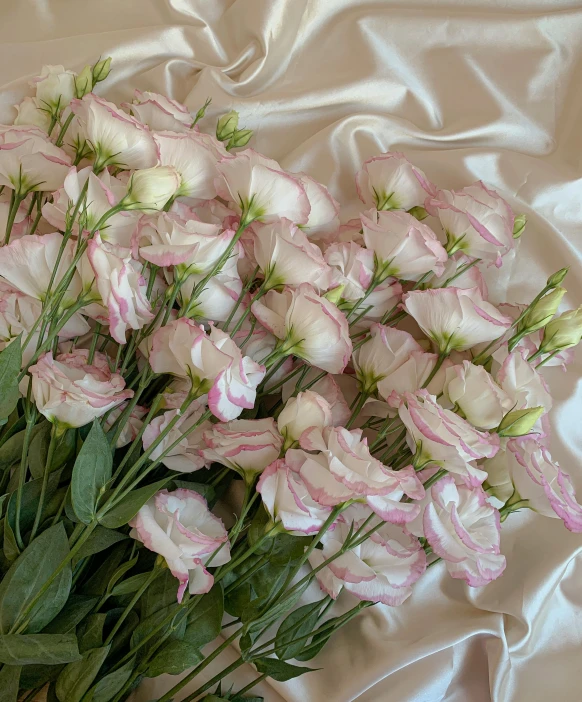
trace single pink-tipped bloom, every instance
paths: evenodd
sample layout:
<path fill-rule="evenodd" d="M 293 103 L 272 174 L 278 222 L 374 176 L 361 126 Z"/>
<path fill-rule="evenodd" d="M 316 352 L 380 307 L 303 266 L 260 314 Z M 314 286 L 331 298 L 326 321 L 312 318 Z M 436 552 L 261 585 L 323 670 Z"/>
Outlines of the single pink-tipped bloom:
<path fill-rule="evenodd" d="M 433 230 L 408 213 L 401 211 L 384 211 L 370 210 L 361 215 L 364 239 L 367 248 L 373 252 L 384 277 L 390 276 L 407 280 L 417 280 L 424 274 L 432 270 L 440 276 L 449 257 Z"/>
<path fill-rule="evenodd" d="M 411 594 L 413 585 L 422 575 L 426 569 L 426 555 L 418 540 L 402 528 L 392 524 L 386 524 L 358 546 L 337 557 L 316 574 L 320 588 L 335 600 L 343 588 L 362 601 L 378 602 L 391 606 L 400 606 Z M 327 532 L 322 538 L 323 550 L 313 550 L 309 557 L 310 565 L 315 568 L 338 552 L 347 538 L 352 521 L 354 530 L 358 529 L 369 514 L 362 506 L 352 505 L 337 521 L 334 529 Z"/>
<path fill-rule="evenodd" d="M 326 427 L 333 425 L 332 407 L 325 398 L 312 390 L 306 390 L 288 399 L 277 419 L 278 429 L 285 439 L 286 447 L 300 439 L 304 432 L 315 427 L 321 431 Z"/>
<path fill-rule="evenodd" d="M 278 459 L 264 469 L 257 484 L 257 490 L 261 495 L 265 508 L 274 522 L 282 524 L 286 531 L 297 535 L 317 533 L 331 512 L 331 507 L 322 506 L 311 497 L 298 472 L 286 463 L 284 459 Z"/>
<path fill-rule="evenodd" d="M 310 389 L 325 399 L 330 406 L 333 426 L 344 426 L 351 415 L 349 406 L 337 382 L 331 374 L 327 374 L 315 383 Z M 286 403 L 295 390 L 296 382 L 292 379 L 282 386 L 282 399 Z M 304 380 L 304 385 L 315 379 L 320 373 L 316 368 L 312 368 L 307 374 Z"/>
<path fill-rule="evenodd" d="M 237 472 L 250 482 L 270 464 L 278 458 L 283 442 L 272 417 L 258 420 L 236 420 L 223 424 L 216 424 L 206 431 L 203 436 L 205 447 L 201 452 L 202 456 L 209 462 L 217 462 Z"/>
<path fill-rule="evenodd" d="M 14 126 L 33 126 L 38 128 L 48 135 L 48 131 L 51 123 L 51 117 L 49 113 L 43 109 L 42 104 L 34 97 L 27 96 L 20 103 L 14 106 L 17 111 L 17 116 L 14 121 Z"/>
<path fill-rule="evenodd" d="M 304 225 L 308 222 L 311 206 L 304 187 L 298 179 L 283 171 L 277 162 L 267 158 L 251 149 L 246 149 L 239 152 L 235 157 L 222 160 L 218 165 L 219 177 L 216 181 L 218 193 L 221 197 L 232 203 L 237 212 L 245 214 L 247 220 L 257 219 L 262 222 L 273 222 L 283 217 L 295 223 Z"/>
<path fill-rule="evenodd" d="M 513 238 L 514 214 L 509 205 L 497 192 L 478 181 L 472 185 L 457 191 L 439 191 L 435 197 L 426 199 L 425 207 L 430 214 L 439 218 L 443 227 L 447 234 L 448 248 L 451 252 L 460 250 L 472 258 L 479 258 L 493 263 L 499 268 L 502 264 L 502 257 L 513 249 L 515 242 Z"/>
<path fill-rule="evenodd" d="M 71 109 L 76 116 L 82 133 L 92 146 L 100 162 L 130 169 L 140 169 L 151 168 L 158 164 L 159 156 L 158 148 L 148 127 L 121 110 L 115 105 L 91 93 L 80 99 L 71 100 Z"/>
<path fill-rule="evenodd" d="M 500 513 L 488 503 L 486 494 L 481 487 L 468 487 L 464 485 L 456 485 L 452 476 L 445 476 L 435 483 L 431 490 L 432 501 L 425 508 L 423 521 L 424 533 L 435 554 L 443 559 L 451 576 L 458 579 L 464 579 L 471 587 L 478 587 L 486 584 L 499 577 L 505 569 L 506 559 L 500 552 Z"/>
<path fill-rule="evenodd" d="M 41 106 L 45 109 L 57 110 L 61 111 L 68 105 L 75 96 L 76 90 L 75 81 L 76 75 L 74 72 L 67 70 L 61 65 L 46 65 L 42 67 L 41 74 L 31 81 L 30 85 L 36 89 L 36 98 Z"/>
<path fill-rule="evenodd" d="M 254 244 L 254 257 L 265 278 L 266 287 L 271 288 L 283 285 L 296 286 L 302 283 L 309 283 L 320 292 L 328 289 L 330 281 L 330 270 L 318 246 L 310 242 L 306 236 L 297 226 L 287 219 L 282 219 L 276 222 L 262 225 L 255 227 Z"/>
<path fill-rule="evenodd" d="M 205 499 L 195 491 L 184 489 L 178 489 L 172 492 L 163 490 L 145 504 L 129 523 L 132 528 L 131 536 L 142 543 L 150 550 L 164 557 L 171 572 L 179 581 L 178 602 L 181 602 L 187 586 L 191 594 L 202 594 L 210 591 L 214 582 L 212 574 L 204 567 L 211 554 L 219 549 L 212 561 L 212 567 L 223 565 L 230 560 L 230 548 L 227 532 L 221 520 L 210 512 Z"/>
<path fill-rule="evenodd" d="M 130 256 L 122 258 L 109 251 L 97 233 L 88 243 L 88 259 L 95 276 L 95 283 L 103 305 L 107 308 L 110 333 L 117 342 L 122 344 L 126 342 L 126 332 L 128 328 L 139 330 L 153 318 L 151 307 L 146 295 L 147 286 L 145 280 L 137 268 L 139 264 L 132 260 Z"/>
<path fill-rule="evenodd" d="M 137 405 L 132 410 L 116 442 L 116 448 L 121 448 L 133 442 L 137 436 L 143 424 L 143 418 L 148 414 L 148 409 L 144 407 Z M 104 427 L 105 432 L 108 432 L 126 408 L 128 403 L 125 402 L 108 412 Z"/>
<path fill-rule="evenodd" d="M 310 285 L 303 284 L 294 290 L 286 289 L 280 293 L 273 290 L 252 305 L 253 313 L 260 323 L 279 339 L 284 340 L 288 352 L 302 358 L 312 365 L 331 373 L 342 373 L 351 357 L 352 344 L 349 334 L 349 326 L 345 316 L 335 305 L 325 298 L 318 295 Z"/>
<path fill-rule="evenodd" d="M 537 407 L 543 407 L 546 413 L 550 411 L 553 401 L 547 383 L 539 371 L 531 364 L 527 362 L 527 349 L 521 348 L 514 351 L 506 357 L 496 375 L 496 380 L 509 397 L 512 403 L 512 409 L 523 409 Z"/>
<path fill-rule="evenodd" d="M 413 394 L 408 392 L 403 395 L 399 409 L 399 416 L 408 431 L 407 440 L 411 450 L 416 453 L 415 462 L 417 466 L 435 464 L 445 468 L 449 471 L 463 476 L 474 486 L 480 485 L 488 475 L 473 463 L 481 458 L 492 458 L 499 449 L 499 437 L 495 434 L 478 431 L 470 423 L 451 411 L 442 408 L 427 390 L 419 390 Z"/>
<path fill-rule="evenodd" d="M 23 126 L 0 127 L 0 186 L 4 186 L 15 191 L 22 196 L 31 191 L 53 192 L 62 186 L 71 164 L 70 159 L 64 151 L 54 145 L 43 131 L 35 127 Z"/>
<path fill-rule="evenodd" d="M 437 354 L 429 353 L 419 350 L 413 350 L 407 360 L 395 370 L 388 374 L 378 382 L 378 393 L 392 408 L 399 408 L 402 396 L 406 393 L 413 393 L 424 387 L 426 381 L 436 365 L 438 358 Z M 431 395 L 439 396 L 444 388 L 447 368 L 453 363 L 449 358 L 445 360 L 426 388 Z"/>
<path fill-rule="evenodd" d="M 61 354 L 54 358 L 51 352 L 43 354 L 34 365 L 29 368 L 29 372 L 32 377 L 32 396 L 39 411 L 52 422 L 64 428 L 80 427 L 99 417 L 133 396 L 133 391 L 125 388 L 125 382 L 122 376 L 110 371 L 107 356 L 96 351 L 92 364 L 87 363 L 89 351 L 85 349 L 76 349 L 70 353 Z M 27 382 L 24 378 L 21 390 L 25 388 Z"/>
<path fill-rule="evenodd" d="M 398 471 L 392 471 L 371 455 L 361 430 L 350 430 L 340 427 L 327 427 L 322 431 L 314 427 L 301 435 L 301 450 L 291 449 L 286 453 L 286 462 L 299 472 L 311 496 L 322 505 L 331 506 L 353 499 L 364 499 L 370 508 L 384 520 L 402 524 L 415 518 L 419 510 L 417 505 L 399 500 L 405 495 L 417 500 L 425 496 L 423 487 L 411 466 Z M 319 451 L 312 455 L 305 451 Z"/>
<path fill-rule="evenodd" d="M 193 120 L 192 116 L 187 108 L 180 103 L 163 95 L 149 91 L 141 91 L 136 89 L 134 103 L 123 103 L 122 106 L 131 111 L 141 123 L 145 124 L 154 131 L 162 131 L 167 130 L 182 133 L 189 133 Z"/>
<path fill-rule="evenodd" d="M 433 196 L 438 192 L 435 187 L 421 170 L 412 165 L 402 153 L 394 152 L 389 152 L 369 159 L 363 164 L 362 169 L 356 174 L 356 186 L 359 198 L 367 205 L 380 210 L 389 210 L 393 209 L 408 210 L 414 207 L 423 205 L 428 195 Z"/>
<path fill-rule="evenodd" d="M 418 290 L 407 293 L 403 296 L 403 308 L 411 315 L 421 328 L 437 346 L 441 353 L 449 353 L 453 350 L 462 351 L 481 343 L 491 341 L 501 336 L 510 328 L 512 320 L 499 312 L 496 307 L 484 300 L 477 288 L 468 290 L 452 287 L 431 290 Z"/>
<path fill-rule="evenodd" d="M 310 204 L 310 212 L 307 222 L 300 227 L 311 240 L 326 240 L 337 231 L 340 225 L 339 220 L 340 205 L 332 196 L 326 187 L 316 181 L 305 173 L 294 173 L 294 177 L 299 180 L 304 189 Z"/>

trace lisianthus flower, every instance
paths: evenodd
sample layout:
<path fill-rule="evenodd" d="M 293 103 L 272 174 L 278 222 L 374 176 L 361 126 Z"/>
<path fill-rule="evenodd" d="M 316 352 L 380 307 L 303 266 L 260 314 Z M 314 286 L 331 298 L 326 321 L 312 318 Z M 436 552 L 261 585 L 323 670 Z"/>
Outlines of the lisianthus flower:
<path fill-rule="evenodd" d="M 180 103 L 163 95 L 149 91 L 141 91 L 136 89 L 134 102 L 130 104 L 124 102 L 122 106 L 131 111 L 141 123 L 145 124 L 154 131 L 163 131 L 167 130 L 175 132 L 185 133 L 189 132 L 193 121 L 192 117 L 188 109 Z"/>
<path fill-rule="evenodd" d="M 312 390 L 307 390 L 288 399 L 278 417 L 277 422 L 279 431 L 285 439 L 286 447 L 294 442 L 299 441 L 304 432 L 314 427 L 321 430 L 333 424 L 333 419 L 331 406 L 325 398 Z"/>
<path fill-rule="evenodd" d="M 339 215 L 340 205 L 332 196 L 326 187 L 304 173 L 294 173 L 294 177 L 299 180 L 304 189 L 310 204 L 310 212 L 307 222 L 300 227 L 311 240 L 325 240 L 339 229 Z"/>

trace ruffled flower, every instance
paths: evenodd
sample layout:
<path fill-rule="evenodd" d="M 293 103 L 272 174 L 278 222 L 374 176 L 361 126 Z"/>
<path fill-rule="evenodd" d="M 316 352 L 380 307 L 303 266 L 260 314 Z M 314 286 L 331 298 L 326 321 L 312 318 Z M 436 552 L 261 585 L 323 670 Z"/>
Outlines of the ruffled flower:
<path fill-rule="evenodd" d="M 192 117 L 188 109 L 180 103 L 163 95 L 149 91 L 141 91 L 136 89 L 134 102 L 130 104 L 126 103 L 122 105 L 131 111 L 141 123 L 145 124 L 154 131 L 162 131 L 166 130 L 183 133 L 189 132 L 193 121 Z"/>
<path fill-rule="evenodd" d="M 307 222 L 300 227 L 311 240 L 325 240 L 339 229 L 339 217 L 340 205 L 331 195 L 326 187 L 316 181 L 305 173 L 297 173 L 293 176 L 299 180 L 304 189 L 310 204 L 310 212 Z"/>
<path fill-rule="evenodd" d="M 297 397 L 292 397 L 288 400 L 277 418 L 278 430 L 285 439 L 286 447 L 294 442 L 299 441 L 304 432 L 314 427 L 322 431 L 325 427 L 333 425 L 332 408 L 324 397 L 311 390 L 298 393 Z"/>

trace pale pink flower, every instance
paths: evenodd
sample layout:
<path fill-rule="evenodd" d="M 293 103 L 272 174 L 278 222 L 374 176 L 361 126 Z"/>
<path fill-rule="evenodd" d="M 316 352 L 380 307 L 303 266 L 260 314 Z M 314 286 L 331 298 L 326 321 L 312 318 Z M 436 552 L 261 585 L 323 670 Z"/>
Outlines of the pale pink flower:
<path fill-rule="evenodd" d="M 496 380 L 511 400 L 512 409 L 523 409 L 537 407 L 543 407 L 546 413 L 550 411 L 553 401 L 546 382 L 540 372 L 527 362 L 527 351 L 523 349 L 518 349 L 507 355 L 496 375 Z"/>
<path fill-rule="evenodd" d="M 85 425 L 133 396 L 133 391 L 125 389 L 125 382 L 122 376 L 110 371 L 107 357 L 97 351 L 91 364 L 87 363 L 89 351 L 85 349 L 76 349 L 70 353 L 61 354 L 54 358 L 51 352 L 43 354 L 29 370 L 32 380 L 32 396 L 39 411 L 53 423 L 63 428 L 73 428 Z M 22 383 L 28 383 L 25 378 Z"/>
<path fill-rule="evenodd" d="M 0 185 L 16 191 L 21 197 L 31 191 L 45 191 L 52 192 L 61 187 L 70 167 L 70 159 L 64 151 L 50 142 L 46 133 L 36 127 L 20 126 L 0 127 Z"/>
<path fill-rule="evenodd" d="M 454 287 L 431 290 L 418 290 L 407 293 L 403 296 L 403 306 L 436 345 L 441 353 L 449 353 L 453 350 L 462 351 L 481 343 L 491 341 L 501 336 L 510 328 L 512 320 L 502 314 L 491 304 L 484 300 L 477 289 L 466 290 Z"/>
<path fill-rule="evenodd" d="M 497 192 L 485 186 L 482 182 L 478 182 L 459 191 L 439 191 L 435 197 L 427 199 L 425 206 L 432 216 L 438 216 L 447 235 L 447 248 L 450 253 L 460 250 L 472 258 L 478 258 L 495 263 L 498 268 L 502 265 L 502 257 L 514 248 L 513 230 L 514 224 L 514 214 L 509 205 Z"/>
<path fill-rule="evenodd" d="M 92 147 L 96 155 L 96 160 L 99 165 L 114 165 L 129 169 L 149 168 L 157 165 L 159 157 L 158 148 L 149 129 L 136 119 L 128 115 L 112 103 L 91 93 L 79 100 L 74 98 L 71 103 L 71 109 L 77 117 L 80 130 Z"/>
<path fill-rule="evenodd" d="M 515 407 L 515 403 L 509 395 L 500 387 L 495 382 L 489 373 L 481 366 L 477 366 L 468 361 L 463 361 L 462 364 L 450 366 L 446 371 L 446 377 L 444 389 L 444 396 L 460 409 L 467 420 L 477 428 L 490 430 L 498 427 L 505 415 Z"/>
<path fill-rule="evenodd" d="M 457 474 L 464 476 L 473 485 L 479 485 L 487 476 L 485 472 L 475 466 L 474 462 L 480 459 L 493 457 L 499 449 L 499 437 L 495 434 L 478 431 L 470 423 L 451 411 L 442 408 L 426 390 L 420 390 L 415 393 L 406 393 L 402 398 L 398 415 L 408 431 L 407 441 L 411 450 L 416 453 L 414 462 L 417 467 L 435 464 Z"/>
<path fill-rule="evenodd" d="M 277 162 L 267 158 L 251 149 L 245 149 L 232 158 L 221 161 L 218 165 L 220 176 L 216 182 L 219 195 L 232 203 L 237 212 L 243 213 L 247 221 L 255 219 L 264 222 L 271 222 L 283 217 L 297 224 L 307 224 L 311 207 L 304 187 L 298 179 L 283 171 Z"/>
<path fill-rule="evenodd" d="M 150 455 L 151 460 L 155 460 L 164 454 L 161 461 L 168 469 L 184 473 L 189 473 L 202 469 L 209 464 L 202 455 L 201 450 L 204 446 L 203 434 L 212 425 L 207 419 L 194 429 L 188 432 L 200 419 L 206 408 L 205 404 L 201 401 L 193 401 L 181 416 L 179 409 L 169 410 L 153 419 L 148 425 L 143 434 L 143 446 L 146 451 L 176 417 L 180 417 L 173 427 L 156 447 Z M 170 449 L 173 444 L 179 441 L 176 446 Z"/>
<path fill-rule="evenodd" d="M 326 239 L 339 229 L 339 215 L 340 205 L 332 196 L 326 187 L 316 181 L 305 173 L 296 173 L 292 175 L 299 180 L 304 189 L 310 204 L 310 212 L 307 222 L 300 227 L 310 239 L 319 240 Z"/>
<path fill-rule="evenodd" d="M 134 102 L 130 104 L 125 102 L 122 106 L 129 110 L 137 117 L 139 121 L 155 131 L 162 131 L 166 130 L 183 133 L 189 132 L 193 119 L 188 109 L 180 103 L 163 95 L 149 91 L 141 91 L 136 89 Z"/>
<path fill-rule="evenodd" d="M 464 485 L 456 485 L 453 476 L 445 476 L 435 483 L 431 490 L 432 501 L 425 508 L 423 521 L 424 533 L 434 553 L 445 561 L 448 571 L 453 578 L 464 579 L 471 587 L 478 587 L 486 584 L 499 577 L 504 571 L 506 564 L 505 558 L 500 552 L 500 513 L 488 503 L 486 494 L 481 487 L 468 487 Z"/>
<path fill-rule="evenodd" d="M 262 299 L 252 304 L 252 310 L 259 322 L 278 338 L 284 341 L 284 347 L 287 353 L 296 355 L 314 366 L 331 373 L 342 373 L 349 361 L 352 349 L 352 343 L 349 337 L 349 328 L 345 315 L 332 303 L 326 299 L 317 295 L 311 285 L 303 284 L 294 290 L 286 289 L 281 293 L 271 290 Z"/>
<path fill-rule="evenodd" d="M 154 138 L 159 149 L 161 166 L 171 166 L 178 172 L 181 181 L 176 195 L 205 200 L 213 199 L 217 193 L 215 181 L 218 175 L 217 164 L 220 155 L 206 138 L 208 136 L 192 131 L 186 134 L 180 134 L 169 131 L 156 133 Z"/>
<path fill-rule="evenodd" d="M 317 533 L 331 512 L 331 507 L 322 506 L 311 497 L 297 471 L 287 464 L 283 458 L 272 463 L 263 470 L 257 485 L 257 490 L 261 495 L 265 508 L 275 523 L 281 523 L 287 532 L 297 535 Z"/>
<path fill-rule="evenodd" d="M 374 252 L 379 274 L 384 278 L 389 276 L 409 280 L 416 280 L 427 272 L 433 271 L 439 276 L 443 271 L 449 256 L 431 229 L 408 213 L 401 211 L 377 211 L 372 209 L 361 215 L 364 239 L 367 249 Z"/>
<path fill-rule="evenodd" d="M 412 393 L 424 387 L 426 381 L 436 365 L 438 358 L 436 354 L 428 353 L 421 350 L 413 350 L 407 360 L 394 370 L 380 380 L 377 387 L 379 396 L 385 399 L 391 407 L 399 407 L 402 395 L 406 393 Z M 429 383 L 426 389 L 431 395 L 438 396 L 443 391 L 447 369 L 452 363 L 451 359 L 446 359 Z"/>
<path fill-rule="evenodd" d="M 137 170 L 132 173 L 128 181 L 127 192 L 123 200 L 123 207 L 128 210 L 149 211 L 160 211 L 176 194 L 181 181 L 178 172 L 171 166 L 155 166 L 155 167 Z"/>
<path fill-rule="evenodd" d="M 380 210 L 400 209 L 405 210 L 424 205 L 427 195 L 436 195 L 436 189 L 421 170 L 412 165 L 402 153 L 394 152 L 389 152 L 369 159 L 363 164 L 362 169 L 356 174 L 356 186 L 360 199 L 367 205 Z"/>
<path fill-rule="evenodd" d="M 145 504 L 129 523 L 132 527 L 131 536 L 141 542 L 150 550 L 163 556 L 171 572 L 179 580 L 178 601 L 181 602 L 187 586 L 191 595 L 209 592 L 214 582 L 213 575 L 204 567 L 211 554 L 218 550 L 212 561 L 212 567 L 223 565 L 230 560 L 230 549 L 227 532 L 221 520 L 210 512 L 205 499 L 195 491 L 184 489 L 178 489 L 172 492 L 163 490 Z"/>
<path fill-rule="evenodd" d="M 196 299 L 190 303 L 192 292 L 205 278 L 205 274 L 190 274 L 180 288 L 179 298 L 183 306 L 189 303 L 189 314 L 198 319 L 216 322 L 225 322 L 229 317 L 238 300 L 242 290 L 243 284 L 238 274 L 236 262 L 236 257 L 232 257 L 224 266 L 221 271 L 204 283 L 204 287 L 197 292 Z M 233 319 L 237 321 L 244 309 L 241 304 Z"/>
<path fill-rule="evenodd" d="M 144 418 L 148 412 L 147 408 L 137 405 L 132 410 L 123 427 L 116 444 L 116 448 L 121 448 L 126 446 L 134 441 L 142 427 Z M 115 422 L 125 410 L 128 403 L 125 402 L 108 412 L 104 426 L 105 433 L 109 431 Z"/>
<path fill-rule="evenodd" d="M 333 425 L 333 420 L 331 406 L 324 397 L 311 390 L 298 393 L 296 397 L 289 398 L 277 419 L 277 425 L 280 433 L 285 439 L 285 447 L 299 440 L 304 432 L 309 429 L 315 427 L 321 431 L 326 427 Z"/>
<path fill-rule="evenodd" d="M 306 236 L 297 226 L 287 219 L 282 219 L 276 222 L 255 227 L 254 244 L 254 257 L 264 276 L 266 289 L 284 285 L 296 286 L 302 283 L 310 283 L 317 291 L 327 290 L 329 283 L 329 267 L 324 260 L 320 249 L 308 240 Z"/>
<path fill-rule="evenodd" d="M 337 382 L 331 374 L 327 374 L 310 387 L 311 391 L 315 392 L 326 400 L 330 406 L 333 426 L 343 426 L 348 420 L 351 414 L 348 404 Z M 292 379 L 282 386 L 282 399 L 286 403 L 295 391 L 296 379 Z M 306 385 L 315 379 L 321 373 L 315 368 L 311 368 L 303 380 L 303 385 Z M 340 376 L 344 378 L 347 376 Z"/>
<path fill-rule="evenodd" d="M 217 424 L 205 431 L 203 436 L 205 447 L 200 453 L 209 462 L 217 462 L 239 473 L 250 485 L 258 474 L 279 457 L 283 441 L 272 418 L 268 417 L 260 420 L 236 420 L 223 424 Z"/>
<path fill-rule="evenodd" d="M 391 606 L 400 606 L 411 594 L 413 585 L 422 575 L 426 568 L 426 555 L 418 540 L 402 528 L 392 524 L 386 524 L 359 545 L 337 557 L 317 573 L 316 577 L 322 590 L 335 600 L 343 588 L 362 601 L 378 602 Z M 367 516 L 364 510 L 355 512 L 356 519 L 351 518 L 352 506 L 337 521 L 334 529 L 327 532 L 322 538 L 323 550 L 313 550 L 308 559 L 313 569 L 338 553 L 348 536 L 352 520 L 356 531 L 362 524 Z"/>
<path fill-rule="evenodd" d="M 276 337 L 259 324 L 255 324 L 253 329 L 247 317 L 240 329 L 231 337 L 239 346 L 244 355 L 249 357 L 258 363 L 260 363 L 272 353 L 278 341 Z M 271 386 L 276 384 L 289 374 L 293 368 L 293 357 L 287 357 L 277 372 L 275 372 L 266 385 L 263 391 L 268 391 Z"/>
<path fill-rule="evenodd" d="M 404 494 L 416 500 L 424 497 L 424 490 L 412 466 L 396 471 L 390 470 L 370 454 L 366 440 L 359 429 L 350 431 L 342 427 L 328 427 L 321 431 L 315 427 L 301 434 L 301 450 L 291 449 L 287 452 L 285 460 L 291 467 L 299 472 L 311 496 L 322 505 L 331 506 L 340 504 L 350 499 L 364 499 L 369 507 L 384 520 L 402 524 L 412 520 L 417 516 L 419 509 L 417 505 L 401 501 Z M 305 451 L 319 451 L 314 454 Z"/>
<path fill-rule="evenodd" d="M 108 250 L 97 233 L 88 243 L 88 259 L 95 276 L 95 283 L 103 305 L 107 308 L 110 333 L 117 342 L 122 344 L 126 342 L 126 332 L 128 328 L 136 330 L 141 328 L 153 318 L 150 304 L 146 296 L 146 282 L 134 262 L 129 255 L 123 259 Z"/>
<path fill-rule="evenodd" d="M 51 118 L 50 114 L 36 98 L 32 97 L 25 97 L 19 104 L 14 106 L 17 111 L 17 116 L 14 121 L 14 125 L 19 126 L 33 126 L 37 127 L 47 134 L 51 124 Z"/>
<path fill-rule="evenodd" d="M 42 67 L 41 74 L 31 82 L 32 87 L 36 87 L 36 98 L 40 106 L 45 109 L 52 110 L 61 110 L 68 105 L 75 96 L 76 89 L 75 82 L 76 75 L 74 72 L 67 70 L 61 65 L 46 65 Z"/>

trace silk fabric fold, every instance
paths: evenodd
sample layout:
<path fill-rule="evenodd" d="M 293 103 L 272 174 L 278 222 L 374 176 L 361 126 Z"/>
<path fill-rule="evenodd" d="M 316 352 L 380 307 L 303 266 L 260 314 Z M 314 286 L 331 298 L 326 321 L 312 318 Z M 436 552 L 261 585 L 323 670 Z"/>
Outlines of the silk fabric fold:
<path fill-rule="evenodd" d="M 571 0 L 368 0 L 76 0 L 3 0 L 0 10 L 0 122 L 13 120 L 11 105 L 30 92 L 26 83 L 45 64 L 62 64 L 77 71 L 100 56 L 113 56 L 113 72 L 99 92 L 118 103 L 131 98 L 133 88 L 161 92 L 186 103 L 194 113 L 209 96 L 213 101 L 201 128 L 212 129 L 218 114 L 237 108 L 243 125 L 256 131 L 251 145 L 293 171 L 304 171 L 327 185 L 342 204 L 344 221 L 357 214 L 361 207 L 355 193 L 354 174 L 364 159 L 386 150 L 401 150 L 439 186 L 454 189 L 480 179 L 498 189 L 518 213 L 526 212 L 529 223 L 513 264 L 503 267 L 503 285 L 492 291 L 492 300 L 529 301 L 552 271 L 570 264 L 566 301 L 571 308 L 582 301 L 582 132 L 580 128 L 582 56 L 582 3 Z M 342 629 L 313 664 L 321 670 L 287 683 L 261 683 L 255 690 L 269 702 L 512 702 L 579 702 L 582 637 L 582 537 L 568 533 L 560 522 L 522 513 L 510 517 L 502 530 L 502 547 L 509 564 L 502 578 L 485 588 L 472 589 L 449 578 L 442 564 L 433 567 L 415 587 L 412 597 L 401 608 L 374 607 Z M 554 368 L 547 373 L 554 398 L 552 452 L 582 490 L 582 419 L 581 354 L 566 374 Z M 133 697 L 134 702 L 157 699 L 178 680 L 174 676 L 144 681 Z M 205 672 L 208 677 L 237 658 L 233 647 Z M 239 688 L 257 675 L 246 665 L 233 680 Z M 353 603 L 343 597 L 338 606 L 346 608 Z M 191 685 L 175 701 L 195 690 Z"/>

